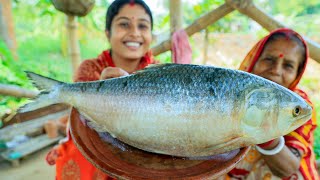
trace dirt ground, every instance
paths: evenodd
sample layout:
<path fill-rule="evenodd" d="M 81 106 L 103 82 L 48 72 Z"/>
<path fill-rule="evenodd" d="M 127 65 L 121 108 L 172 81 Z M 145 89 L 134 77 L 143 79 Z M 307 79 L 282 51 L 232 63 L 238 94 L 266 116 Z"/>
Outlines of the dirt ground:
<path fill-rule="evenodd" d="M 43 179 L 50 180 L 54 180 L 55 178 L 55 166 L 49 166 L 45 161 L 45 157 L 47 153 L 51 148 L 53 146 L 50 146 L 26 157 L 20 161 L 20 165 L 17 167 L 13 167 L 10 162 L 5 161 L 1 161 L 0 164 L 0 179 L 3 180 L 45 180 Z"/>
<path fill-rule="evenodd" d="M 218 35 L 212 34 L 210 37 L 210 44 L 208 52 L 208 59 L 206 64 L 208 64 L 225 67 L 234 68 L 238 67 L 241 59 L 243 59 L 246 54 L 258 39 L 252 35 L 242 35 L 222 34 Z M 48 147 L 31 155 L 22 160 L 19 167 L 12 167 L 10 163 L 4 162 L 0 162 L 0 179 L 3 180 L 26 180 L 24 179 L 41 180 L 45 179 L 49 180 L 55 178 L 55 167 L 47 165 L 44 159 L 46 154 L 51 147 Z M 320 69 L 320 65 L 314 61 L 311 61 L 307 69 L 305 76 L 309 77 L 313 77 L 313 87 L 309 90 L 318 90 L 320 86 L 320 77 L 314 75 L 319 73 Z M 203 37 L 197 34 L 192 37 L 192 39 L 197 45 L 197 50 L 194 50 L 194 53 L 198 54 L 200 58 L 194 59 L 193 63 L 198 64 L 203 64 L 202 56 L 203 42 Z M 314 95 L 317 93 L 311 93 Z"/>

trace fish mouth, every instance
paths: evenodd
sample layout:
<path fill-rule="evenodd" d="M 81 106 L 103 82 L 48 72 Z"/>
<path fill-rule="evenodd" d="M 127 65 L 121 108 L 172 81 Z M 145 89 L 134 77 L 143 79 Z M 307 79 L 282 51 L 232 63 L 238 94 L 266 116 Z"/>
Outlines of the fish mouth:
<path fill-rule="evenodd" d="M 302 124 L 303 123 L 310 119 L 312 116 L 312 112 L 309 113 L 300 117 L 294 122 L 293 121 L 292 126 L 297 126 L 297 125 L 301 126 Z"/>

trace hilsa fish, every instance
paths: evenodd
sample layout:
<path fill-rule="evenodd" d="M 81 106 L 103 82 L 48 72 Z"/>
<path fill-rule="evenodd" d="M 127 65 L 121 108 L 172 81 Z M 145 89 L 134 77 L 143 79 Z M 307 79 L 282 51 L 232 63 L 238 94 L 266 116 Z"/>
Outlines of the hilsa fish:
<path fill-rule="evenodd" d="M 165 64 L 163 65 L 154 65 L 129 76 L 91 82 L 64 83 L 29 72 L 27 73 L 41 92 L 35 100 L 21 108 L 21 112 L 32 110 L 52 104 L 63 103 L 71 105 L 89 120 L 89 125 L 98 132 L 107 132 L 119 140 L 134 147 L 150 152 L 183 157 L 196 157 L 209 156 L 226 152 L 239 148 L 261 143 L 289 133 L 305 123 L 311 116 L 312 108 L 299 96 L 293 92 L 275 83 L 255 75 L 241 71 L 210 66 L 179 64 Z"/>

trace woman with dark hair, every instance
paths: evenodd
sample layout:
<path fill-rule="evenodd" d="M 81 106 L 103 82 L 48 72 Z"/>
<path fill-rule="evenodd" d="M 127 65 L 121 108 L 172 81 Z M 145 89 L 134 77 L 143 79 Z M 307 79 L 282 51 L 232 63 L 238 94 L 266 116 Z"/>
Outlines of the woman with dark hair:
<path fill-rule="evenodd" d="M 74 82 L 92 81 L 117 77 L 127 75 L 145 67 L 149 64 L 154 62 L 153 57 L 149 49 L 152 39 L 153 18 L 150 10 L 146 3 L 142 0 L 115 0 L 109 7 L 106 14 L 106 28 L 105 32 L 111 47 L 110 50 L 105 50 L 96 58 L 83 61 L 75 75 Z M 69 129 L 67 129 L 67 137 L 66 141 L 55 148 L 48 154 L 47 161 L 51 164 L 56 164 L 56 179 L 112 179 L 106 174 L 96 168 L 88 161 L 85 158 L 76 147 L 70 135 Z M 69 117 L 63 117 L 66 119 Z"/>
<path fill-rule="evenodd" d="M 252 148 L 245 158 L 231 171 L 227 175 L 226 179 L 309 179 L 320 179 L 316 170 L 315 159 L 315 155 L 313 151 L 314 131 L 317 126 L 316 121 L 315 111 L 313 106 L 313 113 L 312 118 L 303 125 L 294 131 L 284 136 L 256 146 Z M 294 31 L 289 29 L 283 28 L 272 32 L 257 43 L 247 55 L 240 67 L 240 70 L 246 71 L 268 79 L 285 87 L 295 92 L 303 98 L 312 106 L 312 104 L 305 92 L 297 88 L 297 86 L 306 68 L 308 57 L 308 51 L 306 43 L 300 35 Z"/>

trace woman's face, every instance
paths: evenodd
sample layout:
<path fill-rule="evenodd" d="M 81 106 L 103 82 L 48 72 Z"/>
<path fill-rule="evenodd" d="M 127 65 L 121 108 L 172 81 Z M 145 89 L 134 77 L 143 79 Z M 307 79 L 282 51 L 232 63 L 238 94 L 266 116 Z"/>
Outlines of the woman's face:
<path fill-rule="evenodd" d="M 291 87 L 290 86 L 296 78 L 298 74 L 298 69 L 301 62 L 303 58 L 302 49 L 297 43 L 289 39 L 283 37 L 270 42 L 266 46 L 254 67 L 252 73 L 260 76 L 270 80 L 279 84 L 287 88 Z"/>
<path fill-rule="evenodd" d="M 150 44 L 152 40 L 151 25 L 151 21 L 150 17 L 142 6 L 136 4 L 134 5 L 127 4 L 122 7 L 117 15 L 113 19 L 111 26 L 111 31 L 106 33 L 110 43 L 112 51 L 112 56 L 116 56 L 120 58 L 129 59 L 138 59 L 142 58 L 149 49 Z"/>

